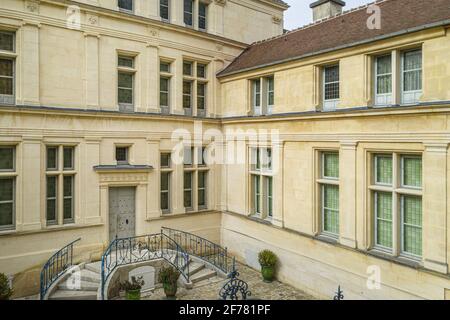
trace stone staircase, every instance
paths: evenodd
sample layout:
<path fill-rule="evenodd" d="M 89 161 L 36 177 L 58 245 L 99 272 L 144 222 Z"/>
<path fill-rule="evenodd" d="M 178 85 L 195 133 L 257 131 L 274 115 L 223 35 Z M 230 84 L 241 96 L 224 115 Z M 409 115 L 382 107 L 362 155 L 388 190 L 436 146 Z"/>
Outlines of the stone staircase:
<path fill-rule="evenodd" d="M 205 264 L 201 262 L 193 261 L 191 261 L 189 267 L 189 274 L 190 280 L 194 285 L 194 287 L 199 284 L 205 281 L 214 277 L 216 277 L 217 273 L 217 272 L 211 269 L 207 268 Z"/>
<path fill-rule="evenodd" d="M 49 296 L 48 300 L 97 300 L 97 293 L 101 284 L 101 262 L 83 264 L 79 269 L 72 269 L 81 272 L 79 276 L 73 273 L 65 280 L 59 284 L 55 291 Z"/>

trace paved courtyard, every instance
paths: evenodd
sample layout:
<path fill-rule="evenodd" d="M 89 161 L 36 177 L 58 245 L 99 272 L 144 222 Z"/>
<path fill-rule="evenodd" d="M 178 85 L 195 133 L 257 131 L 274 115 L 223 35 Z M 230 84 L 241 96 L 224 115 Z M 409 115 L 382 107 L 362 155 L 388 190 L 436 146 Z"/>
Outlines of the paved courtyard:
<path fill-rule="evenodd" d="M 267 300 L 314 300 L 315 298 L 300 290 L 294 288 L 286 284 L 276 281 L 269 283 L 265 283 L 262 279 L 260 273 L 248 267 L 238 263 L 238 269 L 240 273 L 239 278 L 247 282 L 250 290 L 252 294 L 249 298 Z M 183 288 L 179 288 L 177 294 L 177 299 L 184 300 L 215 300 L 219 299 L 219 292 L 222 287 L 228 280 L 217 277 L 213 277 L 213 278 L 197 283 L 193 289 L 189 290 Z M 149 295 L 144 297 L 143 300 L 156 300 L 165 299 L 165 295 L 162 288 L 159 288 Z"/>

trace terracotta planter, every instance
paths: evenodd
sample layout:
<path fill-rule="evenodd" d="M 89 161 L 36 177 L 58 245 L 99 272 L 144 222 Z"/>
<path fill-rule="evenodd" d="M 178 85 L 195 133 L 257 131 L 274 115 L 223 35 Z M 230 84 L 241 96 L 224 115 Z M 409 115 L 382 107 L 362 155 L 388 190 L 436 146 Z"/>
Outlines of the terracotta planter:
<path fill-rule="evenodd" d="M 274 278 L 275 273 L 275 269 L 274 266 L 261 266 L 261 273 L 265 282 L 272 282 Z"/>
<path fill-rule="evenodd" d="M 164 291 L 166 295 L 167 298 L 175 298 L 177 291 L 177 284 L 176 282 L 174 283 L 164 283 L 163 285 Z"/>
<path fill-rule="evenodd" d="M 141 290 L 128 290 L 130 291 L 126 291 L 126 300 L 140 300 L 141 298 Z"/>

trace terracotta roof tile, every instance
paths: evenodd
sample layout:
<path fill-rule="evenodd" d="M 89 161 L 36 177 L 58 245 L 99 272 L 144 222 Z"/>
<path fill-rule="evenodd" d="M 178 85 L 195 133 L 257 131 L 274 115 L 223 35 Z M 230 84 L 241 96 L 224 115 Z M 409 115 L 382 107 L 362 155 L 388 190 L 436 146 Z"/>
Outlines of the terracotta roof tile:
<path fill-rule="evenodd" d="M 381 29 L 368 29 L 367 20 L 371 14 L 367 13 L 367 6 L 356 9 L 314 24 L 309 25 L 274 38 L 255 43 L 250 46 L 226 68 L 217 75 L 222 76 L 241 72 L 251 69 L 316 54 L 341 47 L 348 46 L 396 34 L 405 31 L 442 22 L 450 24 L 450 0 L 385 0 L 375 3 L 381 8 Z"/>

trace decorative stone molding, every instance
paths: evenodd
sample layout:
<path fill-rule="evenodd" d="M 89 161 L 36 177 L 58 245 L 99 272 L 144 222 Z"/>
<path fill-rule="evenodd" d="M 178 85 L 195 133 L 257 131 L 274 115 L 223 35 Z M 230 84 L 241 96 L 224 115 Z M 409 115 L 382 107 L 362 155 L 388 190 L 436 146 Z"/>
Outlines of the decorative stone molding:
<path fill-rule="evenodd" d="M 122 182 L 130 182 L 137 183 L 148 182 L 148 174 L 146 173 L 113 173 L 109 172 L 109 173 L 100 174 L 100 181 L 101 183 Z"/>
<path fill-rule="evenodd" d="M 98 26 L 99 24 L 99 17 L 96 15 L 91 14 L 87 14 L 86 16 L 86 20 L 88 24 L 94 26 Z"/>
<path fill-rule="evenodd" d="M 216 43 L 216 50 L 222 52 L 223 50 L 223 45 L 219 43 Z"/>
<path fill-rule="evenodd" d="M 40 2 L 39 0 L 28 0 L 26 1 L 25 2 L 25 7 L 26 11 L 37 14 L 39 14 L 39 10 Z"/>
<path fill-rule="evenodd" d="M 149 27 L 148 30 L 149 35 L 153 37 L 159 37 L 159 29 L 153 28 L 154 27 Z"/>
<path fill-rule="evenodd" d="M 278 25 L 282 23 L 283 19 L 283 18 L 278 16 L 274 16 L 273 15 L 272 20 L 274 24 L 278 24 Z"/>
<path fill-rule="evenodd" d="M 215 4 L 222 6 L 225 6 L 227 1 L 228 0 L 215 0 Z"/>

